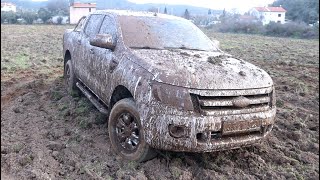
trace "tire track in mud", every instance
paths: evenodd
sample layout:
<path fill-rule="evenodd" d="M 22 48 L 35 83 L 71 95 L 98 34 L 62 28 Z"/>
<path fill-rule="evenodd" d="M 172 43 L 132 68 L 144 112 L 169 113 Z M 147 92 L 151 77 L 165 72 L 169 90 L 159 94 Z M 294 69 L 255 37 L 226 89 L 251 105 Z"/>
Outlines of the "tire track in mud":
<path fill-rule="evenodd" d="M 62 72 L 61 68 L 52 68 L 51 73 L 47 74 L 39 73 L 35 70 L 20 70 L 14 73 L 14 75 L 10 74 L 1 74 L 1 110 L 3 109 L 6 104 L 10 102 L 17 97 L 18 97 L 24 94 L 33 89 L 42 90 L 46 89 L 44 82 L 45 81 L 49 79 L 51 79 L 60 74 L 62 74 Z M 40 81 L 35 81 L 38 79 Z M 53 76 L 54 77 L 50 77 L 48 76 Z"/>
<path fill-rule="evenodd" d="M 21 177 L 41 179 L 59 179 L 67 177 L 74 179 L 101 179 L 101 173 L 107 170 L 106 177 L 110 174 L 115 174 L 114 170 L 118 170 L 119 168 L 114 157 L 110 156 L 110 146 L 105 144 L 108 142 L 105 125 L 100 122 L 94 122 L 99 113 L 87 102 L 85 98 L 77 97 L 81 106 L 73 112 L 77 103 L 73 98 L 67 95 L 63 85 L 61 76 L 52 80 L 48 80 L 36 76 L 32 79 L 24 78 L 19 79 L 20 84 L 13 84 L 5 89 L 1 99 L 6 101 L 1 105 L 1 131 L 4 132 L 1 136 L 1 154 L 2 164 L 5 168 L 1 170 L 17 177 Z M 99 168 L 100 176 L 93 170 L 97 166 L 103 166 L 107 168 Z M 90 124 L 80 125 L 89 118 L 92 122 Z M 87 111 L 87 115 L 80 111 Z M 99 162 L 95 160 L 100 158 Z M 103 164 L 106 161 L 110 163 Z"/>
<path fill-rule="evenodd" d="M 42 139 L 39 133 L 43 125 L 41 119 L 44 117 L 43 114 L 33 110 L 34 107 L 43 104 L 41 101 L 41 92 L 45 86 L 43 79 L 36 80 L 36 76 L 30 77 L 13 78 L 6 81 L 10 83 L 12 80 L 16 83 L 11 83 L 12 85 L 7 88 L 1 97 L 1 109 L 2 113 L 1 118 L 1 125 L 2 137 L 1 149 L 4 150 L 1 155 L 9 155 L 4 157 L 4 161 L 9 165 L 5 167 L 18 172 L 13 174 L 23 177 L 30 177 L 31 172 L 24 172 L 21 174 L 19 170 L 20 166 L 24 167 L 30 165 L 30 164 L 38 154 L 34 154 L 33 149 L 39 146 L 34 142 L 37 141 L 41 143 Z M 42 153 L 43 152 L 41 148 L 36 151 Z"/>
<path fill-rule="evenodd" d="M 303 151 L 299 149 L 291 151 L 287 149 L 288 143 L 287 136 L 291 139 L 289 144 L 302 137 L 297 134 L 291 133 L 285 129 L 292 128 L 290 124 L 284 123 L 283 118 L 288 119 L 286 112 L 280 111 L 275 128 L 269 139 L 252 147 L 220 152 L 200 154 L 194 153 L 184 153 L 162 152 L 156 159 L 143 163 L 126 162 L 114 155 L 110 148 L 106 124 L 100 118 L 100 113 L 83 97 L 72 97 L 67 94 L 61 77 L 53 78 L 49 80 L 35 76 L 34 80 L 25 81 L 19 85 L 15 84 L 6 88 L 5 94 L 9 93 L 14 89 L 22 89 L 20 93 L 14 94 L 1 109 L 2 113 L 1 118 L 1 142 L 1 158 L 4 172 L 9 176 L 14 174 L 17 178 L 22 177 L 41 179 L 63 179 L 67 178 L 74 179 L 128 178 L 145 179 L 213 179 L 230 178 L 239 179 L 243 178 L 250 179 L 265 179 L 267 175 L 274 178 L 293 178 L 295 175 L 269 169 L 270 166 L 277 166 L 288 163 L 294 165 L 300 161 L 305 163 L 308 168 L 317 158 L 313 149 L 320 149 L 316 146 L 307 148 Z M 314 177 L 318 176 L 310 171 L 305 176 Z M 301 158 L 298 154 L 302 154 Z M 288 157 L 296 157 L 291 159 Z"/>

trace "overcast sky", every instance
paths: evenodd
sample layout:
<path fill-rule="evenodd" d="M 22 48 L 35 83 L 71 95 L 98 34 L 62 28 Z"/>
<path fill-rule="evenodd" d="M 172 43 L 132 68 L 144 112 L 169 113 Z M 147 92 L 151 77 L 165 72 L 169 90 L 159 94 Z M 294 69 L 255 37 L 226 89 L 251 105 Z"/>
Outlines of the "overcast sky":
<path fill-rule="evenodd" d="M 266 6 L 271 3 L 275 1 L 273 0 L 127 0 L 136 3 L 153 3 L 174 4 L 184 4 L 202 7 L 205 7 L 213 9 L 223 9 L 230 10 L 234 8 L 236 8 L 240 10 L 241 11 L 246 11 L 253 7 L 262 6 Z M 46 0 L 31 0 L 34 1 L 48 1 Z M 76 3 L 77 0 L 75 0 Z"/>
<path fill-rule="evenodd" d="M 213 9 L 223 9 L 225 8 L 229 10 L 233 8 L 235 8 L 239 9 L 243 11 L 247 10 L 253 7 L 260 6 L 266 6 L 271 3 L 275 0 L 129 0 L 129 1 L 137 3 L 155 3 L 174 4 L 186 4 L 195 6 L 206 7 Z"/>

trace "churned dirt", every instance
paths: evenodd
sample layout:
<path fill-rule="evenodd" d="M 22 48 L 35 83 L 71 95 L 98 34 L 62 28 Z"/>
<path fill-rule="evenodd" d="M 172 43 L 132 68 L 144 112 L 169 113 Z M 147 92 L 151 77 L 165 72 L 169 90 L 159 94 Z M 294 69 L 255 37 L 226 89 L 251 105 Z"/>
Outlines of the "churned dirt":
<path fill-rule="evenodd" d="M 221 47 L 224 51 L 261 67 L 271 75 L 276 85 L 277 99 L 277 117 L 275 126 L 270 136 L 260 144 L 245 148 L 220 152 L 199 154 L 195 153 L 180 153 L 161 151 L 155 159 L 142 163 L 123 161 L 111 151 L 106 124 L 106 117 L 102 115 L 82 96 L 71 96 L 66 93 L 63 82 L 62 35 L 67 26 L 31 26 L 1 25 L 1 178 L 8 179 L 184 179 L 319 179 L 319 173 L 319 72 L 319 40 L 284 39 L 249 35 L 222 34 L 206 31 L 209 37 L 220 41 Z"/>

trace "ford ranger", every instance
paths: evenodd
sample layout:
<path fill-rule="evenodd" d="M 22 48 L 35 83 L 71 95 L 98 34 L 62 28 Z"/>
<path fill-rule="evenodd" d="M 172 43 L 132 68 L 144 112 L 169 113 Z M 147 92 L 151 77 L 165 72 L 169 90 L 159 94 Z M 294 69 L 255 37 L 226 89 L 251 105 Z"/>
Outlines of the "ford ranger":
<path fill-rule="evenodd" d="M 263 70 L 250 63 L 232 56 L 220 50 L 217 41 L 210 40 L 201 30 L 188 20 L 170 15 L 144 12 L 136 12 L 120 10 L 105 10 L 94 12 L 85 17 L 81 18 L 74 29 L 66 30 L 63 37 L 64 76 L 67 89 L 70 93 L 79 90 L 96 106 L 99 111 L 108 115 L 108 129 L 111 146 L 115 152 L 126 159 L 141 162 L 156 156 L 155 149 L 192 152 L 209 152 L 248 146 L 258 142 L 269 134 L 274 124 L 276 109 L 274 84 L 269 75 Z"/>

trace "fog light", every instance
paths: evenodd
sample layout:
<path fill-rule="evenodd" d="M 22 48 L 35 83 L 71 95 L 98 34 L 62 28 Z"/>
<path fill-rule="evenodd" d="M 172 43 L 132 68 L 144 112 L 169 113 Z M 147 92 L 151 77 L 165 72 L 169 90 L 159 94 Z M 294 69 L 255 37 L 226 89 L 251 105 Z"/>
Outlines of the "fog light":
<path fill-rule="evenodd" d="M 202 143 L 207 141 L 209 137 L 208 138 L 208 133 L 198 133 L 197 132 L 196 137 L 199 142 L 203 142 Z"/>
<path fill-rule="evenodd" d="M 168 127 L 170 136 L 177 138 L 185 137 L 187 134 L 186 127 L 182 125 L 174 125 L 170 124 Z"/>

